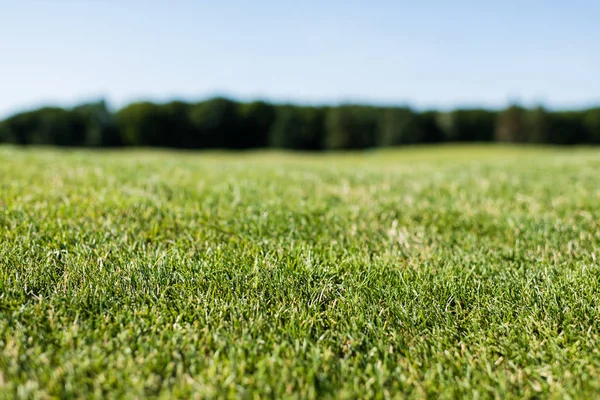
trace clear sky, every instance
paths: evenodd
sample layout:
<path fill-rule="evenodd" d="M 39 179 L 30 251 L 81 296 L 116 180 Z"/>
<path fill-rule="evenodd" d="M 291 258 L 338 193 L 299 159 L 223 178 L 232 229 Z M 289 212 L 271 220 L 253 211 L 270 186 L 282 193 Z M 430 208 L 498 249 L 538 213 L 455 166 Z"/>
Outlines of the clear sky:
<path fill-rule="evenodd" d="M 196 100 L 220 93 L 244 100 L 258 98 L 306 103 L 332 103 L 350 101 L 446 108 L 472 105 L 498 107 L 515 100 L 525 104 L 541 102 L 549 106 L 571 108 L 600 103 L 600 0 L 213 0 L 0 0 L 0 116 L 40 104 L 72 105 L 80 101 L 106 98 L 114 108 L 139 99 L 162 101 L 172 99 Z"/>

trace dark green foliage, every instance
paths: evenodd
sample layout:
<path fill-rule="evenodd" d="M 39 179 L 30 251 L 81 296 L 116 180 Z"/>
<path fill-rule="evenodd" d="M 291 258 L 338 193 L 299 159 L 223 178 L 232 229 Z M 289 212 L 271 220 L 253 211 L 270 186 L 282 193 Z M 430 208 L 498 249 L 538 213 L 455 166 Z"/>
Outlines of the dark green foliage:
<path fill-rule="evenodd" d="M 84 118 L 76 112 L 53 107 L 48 107 L 32 111 L 18 114 L 4 121 L 2 137 L 6 138 L 8 142 L 19 144 L 55 145 L 62 146 L 80 146 L 85 144 L 86 128 L 86 124 Z"/>
<path fill-rule="evenodd" d="M 118 146 L 122 144 L 114 116 L 108 109 L 103 101 L 79 106 L 71 110 L 54 107 L 48 107 L 15 115 L 2 122 L 0 126 L 0 142 L 19 144 L 33 144 L 67 146 Z"/>
<path fill-rule="evenodd" d="M 523 143 L 540 143 L 564 145 L 583 143 L 591 143 L 584 119 L 586 114 L 579 112 L 550 112 L 540 106 L 530 110 L 517 106 L 512 106 L 500 113 L 496 129 L 496 140 Z"/>
<path fill-rule="evenodd" d="M 524 125 L 525 127 L 524 137 L 523 141 L 534 143 L 547 143 L 549 139 L 551 124 L 551 116 L 549 112 L 540 105 L 532 110 L 526 112 Z"/>
<path fill-rule="evenodd" d="M 125 145 L 138 146 L 183 147 L 190 147 L 194 133 L 194 127 L 189 117 L 190 105 L 177 101 L 164 104 L 156 104 L 145 102 L 129 105 L 118 112 L 116 120 L 122 136 L 122 140 Z"/>
<path fill-rule="evenodd" d="M 173 147 L 184 148 L 188 147 L 188 142 L 195 134 L 194 127 L 189 117 L 190 107 L 186 102 L 175 101 L 160 106 L 158 111 L 163 125 L 167 127 L 167 135 L 169 138 L 169 146 Z"/>
<path fill-rule="evenodd" d="M 415 130 L 416 120 L 416 114 L 408 108 L 388 108 L 381 111 L 380 116 L 379 126 L 376 144 L 382 147 L 391 146 L 395 146 L 414 143 L 419 141 L 418 134 Z"/>
<path fill-rule="evenodd" d="M 427 111 L 417 114 L 417 126 L 419 130 L 422 141 L 420 142 L 415 141 L 415 143 L 436 143 L 444 141 L 444 135 L 443 131 L 440 126 L 438 120 L 438 113 L 434 111 Z"/>
<path fill-rule="evenodd" d="M 5 143 L 12 142 L 12 138 L 8 135 L 12 135 L 12 134 L 9 130 L 7 125 L 4 121 L 0 121 L 0 143 Z"/>
<path fill-rule="evenodd" d="M 320 108 L 289 106 L 278 106 L 275 111 L 275 117 L 269 133 L 269 146 L 276 148 L 307 150 L 317 150 L 322 149 L 323 144 L 325 117 L 325 109 Z"/>
<path fill-rule="evenodd" d="M 140 102 L 131 104 L 117 112 L 116 117 L 123 143 L 132 146 L 165 146 L 168 141 L 168 127 L 163 124 L 159 114 L 159 106 L 149 102 Z"/>
<path fill-rule="evenodd" d="M 242 131 L 241 120 L 236 103 L 230 100 L 222 98 L 216 98 L 193 105 L 190 110 L 190 117 L 194 130 L 191 148 L 225 148 L 227 147 L 235 149 L 242 148 L 245 141 L 245 133 Z"/>
<path fill-rule="evenodd" d="M 407 107 L 379 107 L 349 104 L 332 107 L 281 105 L 260 101 L 241 103 L 218 97 L 194 104 L 178 101 L 161 104 L 146 102 L 133 103 L 112 114 L 104 101 L 82 105 L 72 109 L 49 107 L 18 114 L 0 122 L 0 143 L 103 147 L 128 146 L 164 147 L 194 149 L 248 149 L 268 147 L 303 150 L 347 150 L 443 142 L 487 142 L 491 141 L 566 145 L 571 144 L 600 144 L 600 108 L 572 112 L 550 111 L 541 106 L 529 109 L 514 104 L 500 112 L 481 109 L 463 109 L 441 113 L 434 111 L 418 112 Z"/>
<path fill-rule="evenodd" d="M 437 122 L 435 112 L 431 112 L 417 113 L 408 108 L 388 108 L 380 111 L 380 119 L 378 128 L 377 147 L 383 147 L 405 145 L 411 144 L 440 142 L 443 138 L 443 134 Z"/>
<path fill-rule="evenodd" d="M 269 133 L 274 122 L 276 111 L 274 105 L 261 101 L 257 101 L 251 103 L 239 105 L 240 109 L 239 113 L 241 118 L 241 124 L 240 131 L 243 135 L 239 143 L 241 148 L 262 148 L 267 147 L 269 140 Z"/>
<path fill-rule="evenodd" d="M 596 144 L 600 144 L 600 108 L 595 108 L 586 111 L 583 117 L 583 123 L 586 134 L 586 142 Z"/>
<path fill-rule="evenodd" d="M 72 114 L 68 111 L 58 108 L 44 108 L 35 112 L 30 116 L 34 121 L 36 128 L 30 132 L 30 143 L 48 145 L 55 144 L 60 146 L 75 145 L 82 145 L 85 141 L 85 121 L 77 115 Z"/>
<path fill-rule="evenodd" d="M 583 121 L 583 113 L 577 112 L 559 112 L 550 114 L 550 123 L 548 129 L 548 136 L 545 143 L 565 145 L 580 143 L 585 142 L 586 133 Z"/>
<path fill-rule="evenodd" d="M 108 108 L 105 101 L 100 101 L 96 103 L 84 104 L 77 107 L 73 110 L 75 114 L 82 118 L 86 126 L 85 145 L 90 146 L 109 147 L 122 146 L 122 141 L 115 116 Z"/>
<path fill-rule="evenodd" d="M 326 148 L 335 150 L 342 149 L 363 149 L 375 146 L 378 134 L 380 109 L 374 107 L 370 107 L 354 105 L 342 105 L 342 106 L 330 108 L 328 111 L 326 121 Z"/>
<path fill-rule="evenodd" d="M 497 114 L 491 111 L 478 109 L 470 110 L 457 110 L 440 115 L 440 124 L 444 133 L 445 139 L 452 142 L 486 142 L 494 140 L 494 132 L 497 118 Z"/>
<path fill-rule="evenodd" d="M 22 144 L 20 145 L 28 144 L 26 135 L 23 128 L 29 128 L 29 126 L 22 123 L 25 121 L 20 121 L 18 116 L 15 115 L 1 122 L 0 123 L 0 143 Z M 31 125 L 31 129 L 33 129 L 33 125 Z"/>
<path fill-rule="evenodd" d="M 500 142 L 527 142 L 528 138 L 526 116 L 526 111 L 523 107 L 516 105 L 511 105 L 510 107 L 500 113 L 498 116 L 495 132 L 495 139 Z"/>

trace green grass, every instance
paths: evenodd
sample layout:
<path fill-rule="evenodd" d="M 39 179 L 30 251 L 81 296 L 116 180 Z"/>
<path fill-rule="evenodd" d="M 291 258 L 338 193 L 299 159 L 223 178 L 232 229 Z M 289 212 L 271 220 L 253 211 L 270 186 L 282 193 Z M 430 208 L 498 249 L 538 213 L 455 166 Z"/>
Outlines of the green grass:
<path fill-rule="evenodd" d="M 600 391 L 600 150 L 469 146 L 451 146 L 333 155 L 270 153 L 195 153 L 156 151 L 95 152 L 0 148 L 0 398 L 164 397 L 421 398 L 598 398 Z"/>

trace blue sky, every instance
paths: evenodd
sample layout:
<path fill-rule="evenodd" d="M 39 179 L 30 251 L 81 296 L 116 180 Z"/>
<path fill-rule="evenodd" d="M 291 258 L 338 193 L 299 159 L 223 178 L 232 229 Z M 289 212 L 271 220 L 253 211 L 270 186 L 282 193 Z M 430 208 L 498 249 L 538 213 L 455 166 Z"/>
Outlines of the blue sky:
<path fill-rule="evenodd" d="M 552 107 L 571 108 L 600 103 L 600 1 L 567 0 L 292 0 L 170 0 L 0 0 L 0 116 L 40 104 L 72 105 L 78 102 L 105 97 L 114 108 L 139 99 L 163 101 L 175 98 L 195 100 L 220 93 L 244 100 L 258 98 L 307 103 L 334 103 L 344 101 L 413 105 L 419 108 L 471 106 L 499 107 L 516 100 L 528 105 L 540 102 Z"/>

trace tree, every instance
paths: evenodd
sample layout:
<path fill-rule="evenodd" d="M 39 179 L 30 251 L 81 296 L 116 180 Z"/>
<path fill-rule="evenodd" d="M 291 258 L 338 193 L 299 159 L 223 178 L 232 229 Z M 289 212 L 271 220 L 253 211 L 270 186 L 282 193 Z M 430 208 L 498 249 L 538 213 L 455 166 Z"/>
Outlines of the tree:
<path fill-rule="evenodd" d="M 182 148 L 188 148 L 188 143 L 195 134 L 194 126 L 190 118 L 190 108 L 189 104 L 179 101 L 173 101 L 168 103 L 160 105 L 157 110 L 161 123 L 165 128 L 167 136 L 164 141 L 169 147 Z"/>
<path fill-rule="evenodd" d="M 190 145 L 191 148 L 232 148 L 237 149 L 243 147 L 244 139 L 241 127 L 237 104 L 230 100 L 223 98 L 215 98 L 193 105 L 190 109 L 189 117 L 194 129 L 194 136 Z"/>
<path fill-rule="evenodd" d="M 525 115 L 523 141 L 533 143 L 546 143 L 548 142 L 552 122 L 550 113 L 542 106 L 538 106 L 531 110 L 526 110 Z"/>
<path fill-rule="evenodd" d="M 377 146 L 396 146 L 410 144 L 439 142 L 443 139 L 443 135 L 436 121 L 436 114 L 431 112 L 417 113 L 408 108 L 387 108 L 381 110 L 378 131 L 377 142 Z"/>
<path fill-rule="evenodd" d="M 168 133 L 166 128 L 160 119 L 158 106 L 149 102 L 140 102 L 131 104 L 120 110 L 116 115 L 116 119 L 123 143 L 129 146 L 161 146 L 165 145 L 165 139 Z"/>
<path fill-rule="evenodd" d="M 0 122 L 0 143 L 16 143 L 16 139 L 7 121 L 4 121 Z"/>
<path fill-rule="evenodd" d="M 381 110 L 379 124 L 377 134 L 376 143 L 378 147 L 396 146 L 413 143 L 417 140 L 417 134 L 415 133 L 416 115 L 408 108 L 387 108 Z"/>
<path fill-rule="evenodd" d="M 566 145 L 581 143 L 586 142 L 586 132 L 583 120 L 583 113 L 579 112 L 555 112 L 550 115 L 551 120 L 547 143 Z"/>
<path fill-rule="evenodd" d="M 238 105 L 240 108 L 239 112 L 241 120 L 240 131 L 241 136 L 239 142 L 240 148 L 260 148 L 267 147 L 269 139 L 269 133 L 274 122 L 276 112 L 274 106 L 262 101 L 256 101 L 251 103 Z"/>
<path fill-rule="evenodd" d="M 315 150 L 322 149 L 323 145 L 324 133 L 325 109 L 316 107 L 302 107 L 284 105 L 275 107 L 275 117 L 269 133 L 269 138 L 268 143 L 270 147 L 301 150 Z"/>
<path fill-rule="evenodd" d="M 82 146 L 85 142 L 85 136 L 86 128 L 84 119 L 78 114 L 72 111 L 54 107 L 46 107 L 23 113 L 17 114 L 4 121 L 2 131 L 2 135 L 10 142 L 20 144 L 55 145 L 62 146 Z"/>
<path fill-rule="evenodd" d="M 434 111 L 425 111 L 418 114 L 416 119 L 420 137 L 421 139 L 418 143 L 435 143 L 444 141 L 444 134 L 439 124 L 438 119 L 438 113 Z"/>
<path fill-rule="evenodd" d="M 373 107 L 350 105 L 342 105 L 342 106 L 330 108 L 327 114 L 326 123 L 326 147 L 329 149 L 361 149 L 373 147 L 375 145 L 378 134 L 378 122 L 379 118 L 378 114 L 379 110 Z"/>
<path fill-rule="evenodd" d="M 114 114 L 110 112 L 104 100 L 93 103 L 84 104 L 76 107 L 73 112 L 79 115 L 83 120 L 86 126 L 86 131 L 84 144 L 88 146 L 95 146 L 110 147 L 122 145 L 122 140 Z"/>
<path fill-rule="evenodd" d="M 485 142 L 494 140 L 494 134 L 497 116 L 495 112 L 479 109 L 469 109 L 467 110 L 456 110 L 440 115 L 440 124 L 445 137 L 447 141 L 454 141 Z"/>
<path fill-rule="evenodd" d="M 518 105 L 512 105 L 505 110 L 501 112 L 498 116 L 495 133 L 495 139 L 500 142 L 526 142 L 527 137 L 526 114 L 526 110 Z"/>
<path fill-rule="evenodd" d="M 586 142 L 594 144 L 600 144 L 600 108 L 594 108 L 586 111 L 583 117 L 583 124 L 586 134 Z"/>

